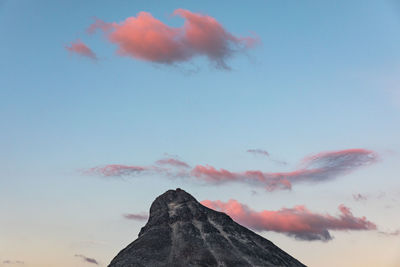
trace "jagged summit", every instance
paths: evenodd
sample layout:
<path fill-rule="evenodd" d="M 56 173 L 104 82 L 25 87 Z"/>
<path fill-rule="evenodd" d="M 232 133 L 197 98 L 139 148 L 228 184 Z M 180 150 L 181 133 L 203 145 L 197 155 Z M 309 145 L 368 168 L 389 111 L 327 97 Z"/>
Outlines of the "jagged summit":
<path fill-rule="evenodd" d="M 169 190 L 164 193 L 156 198 L 152 204 L 150 210 L 150 217 L 155 213 L 159 212 L 164 211 L 164 212 L 172 208 L 171 204 L 176 204 L 176 205 L 185 203 L 186 202 L 197 202 L 195 198 L 183 190 L 179 188 L 175 189 L 177 190 Z"/>
<path fill-rule="evenodd" d="M 180 188 L 169 190 L 155 199 L 151 206 L 149 219 L 147 223 L 141 230 L 137 239 L 120 252 L 110 263 L 109 267 L 158 266 L 174 266 L 178 267 L 199 266 L 305 266 L 298 261 L 280 249 L 271 242 L 235 222 L 226 214 L 212 210 L 202 205 L 192 196 Z"/>

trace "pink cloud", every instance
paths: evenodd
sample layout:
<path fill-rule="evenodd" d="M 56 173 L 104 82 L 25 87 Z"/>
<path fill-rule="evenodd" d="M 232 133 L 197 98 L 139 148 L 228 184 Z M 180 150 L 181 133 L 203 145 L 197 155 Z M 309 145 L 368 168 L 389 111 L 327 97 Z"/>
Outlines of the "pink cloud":
<path fill-rule="evenodd" d="M 72 53 L 73 53 L 77 54 L 81 56 L 90 58 L 94 60 L 97 60 L 97 56 L 96 55 L 86 44 L 79 40 L 73 42 L 68 46 L 65 47 L 66 49 Z"/>
<path fill-rule="evenodd" d="M 176 167 L 189 168 L 191 167 L 185 162 L 177 159 L 171 158 L 166 158 L 164 159 L 163 159 L 156 161 L 156 164 L 161 165 L 168 165 Z"/>
<path fill-rule="evenodd" d="M 265 210 L 258 212 L 253 210 L 247 206 L 232 199 L 227 202 L 205 200 L 200 203 L 214 210 L 226 213 L 239 223 L 256 231 L 272 231 L 286 234 L 300 240 L 317 240 L 328 241 L 332 239 L 330 230 L 344 231 L 355 230 L 376 230 L 376 225 L 368 220 L 364 217 L 354 217 L 349 208 L 343 205 L 339 205 L 339 215 L 335 216 L 327 214 L 312 213 L 304 206 L 296 206 L 293 208 L 285 208 L 275 211 Z"/>
<path fill-rule="evenodd" d="M 181 17 L 185 19 L 183 27 L 174 28 L 167 25 L 155 18 L 148 12 L 139 12 L 136 17 L 129 17 L 124 21 L 120 23 L 108 23 L 97 19 L 88 29 L 88 33 L 93 33 L 98 29 L 102 30 L 106 35 L 109 41 L 117 45 L 118 47 L 117 53 L 122 56 L 126 56 L 142 60 L 165 64 L 171 64 L 183 62 L 191 60 L 194 56 L 205 56 L 219 68 L 230 69 L 226 62 L 234 53 L 241 52 L 252 47 L 259 42 L 258 38 L 248 37 L 237 37 L 226 31 L 218 21 L 209 16 L 191 12 L 183 9 L 176 9 L 173 14 Z"/>
<path fill-rule="evenodd" d="M 233 172 L 223 169 L 217 169 L 212 166 L 208 166 L 196 165 L 191 172 L 191 175 L 196 178 L 205 182 L 215 184 L 220 184 L 232 182 L 242 182 L 263 187 L 269 191 L 272 191 L 278 189 L 291 189 L 292 185 L 286 178 L 282 177 L 275 178 L 269 174 L 258 171 Z"/>
<path fill-rule="evenodd" d="M 129 214 L 125 214 L 122 216 L 126 219 L 140 221 L 146 221 L 148 218 L 148 214 L 142 213 L 136 214 L 138 213 L 131 213 Z"/>
<path fill-rule="evenodd" d="M 320 182 L 330 180 L 342 175 L 345 175 L 363 166 L 369 165 L 376 162 L 378 157 L 376 153 L 372 151 L 363 149 L 351 149 L 345 150 L 320 153 L 303 159 L 301 168 L 290 172 L 265 172 L 258 170 L 249 170 L 242 172 L 234 172 L 223 169 L 217 169 L 212 166 L 197 165 L 190 174 L 200 180 L 210 183 L 221 184 L 231 182 L 241 182 L 264 187 L 270 191 L 278 189 L 291 189 L 293 183 L 306 182 Z"/>
<path fill-rule="evenodd" d="M 348 174 L 362 167 L 375 163 L 378 159 L 377 154 L 373 151 L 362 149 L 350 149 L 345 150 L 319 153 L 303 159 L 300 169 L 288 172 L 266 172 L 259 170 L 231 171 L 224 169 L 218 169 L 212 166 L 206 165 L 198 165 L 192 168 L 186 163 L 177 159 L 169 158 L 163 159 L 155 162 L 155 165 L 147 166 L 143 166 L 131 165 L 133 166 L 115 164 L 91 168 L 83 172 L 85 174 L 91 174 L 108 177 L 136 176 L 140 174 L 155 174 L 162 175 L 166 177 L 183 177 L 192 178 L 210 185 L 219 185 L 229 183 L 243 183 L 252 186 L 266 189 L 267 191 L 282 190 L 288 190 L 292 189 L 293 184 L 304 182 L 313 183 L 329 181 L 341 176 Z"/>
<path fill-rule="evenodd" d="M 126 165 L 113 164 L 102 166 L 98 166 L 81 171 L 82 174 L 87 175 L 94 175 L 104 177 L 134 177 L 146 174 L 147 175 L 154 175 L 156 174 L 171 178 L 183 177 L 187 177 L 188 175 L 187 167 L 185 166 L 184 162 L 177 160 L 166 160 L 157 161 L 155 165 L 146 166 Z M 173 168 L 166 168 L 161 165 L 169 165 Z"/>

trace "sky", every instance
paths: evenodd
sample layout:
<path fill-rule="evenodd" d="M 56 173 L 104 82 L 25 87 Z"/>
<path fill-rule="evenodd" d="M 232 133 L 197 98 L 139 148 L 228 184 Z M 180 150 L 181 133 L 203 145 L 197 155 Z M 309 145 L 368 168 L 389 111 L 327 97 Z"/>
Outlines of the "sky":
<path fill-rule="evenodd" d="M 225 212 L 240 223 L 268 239 L 308 266 L 400 266 L 400 234 L 400 141 L 400 3 L 394 0 L 334 1 L 252 1 L 244 3 L 223 1 L 44 1 L 0 0 L 0 215 L 0 266 L 106 266 L 117 253 L 136 238 L 147 217 L 152 200 L 167 190 L 180 187 L 211 208 Z"/>

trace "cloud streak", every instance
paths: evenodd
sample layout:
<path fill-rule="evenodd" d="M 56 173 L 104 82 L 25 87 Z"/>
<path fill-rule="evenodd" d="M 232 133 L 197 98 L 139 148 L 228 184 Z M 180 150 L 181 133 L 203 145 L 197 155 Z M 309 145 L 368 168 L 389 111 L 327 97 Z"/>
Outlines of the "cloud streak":
<path fill-rule="evenodd" d="M 357 201 L 364 201 L 368 199 L 369 198 L 365 195 L 360 193 L 356 194 L 354 194 L 352 195 L 354 200 Z"/>
<path fill-rule="evenodd" d="M 148 218 L 148 214 L 142 213 L 130 213 L 128 214 L 123 214 L 123 216 L 125 219 L 139 221 L 146 221 Z"/>
<path fill-rule="evenodd" d="M 69 46 L 65 46 L 65 49 L 74 54 L 76 54 L 80 56 L 89 58 L 93 60 L 97 60 L 97 56 L 96 55 L 86 44 L 79 40 L 74 41 L 76 42 L 71 42 Z"/>
<path fill-rule="evenodd" d="M 250 153 L 257 155 L 260 155 L 268 157 L 270 156 L 269 152 L 265 150 L 259 149 L 248 149 L 247 152 Z"/>
<path fill-rule="evenodd" d="M 267 158 L 271 161 L 275 163 L 283 165 L 287 165 L 287 162 L 279 160 L 272 158 L 269 152 L 265 150 L 261 149 L 248 149 L 246 152 L 250 153 L 256 156 L 262 156 Z"/>
<path fill-rule="evenodd" d="M 288 190 L 292 189 L 293 184 L 302 183 L 318 183 L 332 180 L 340 176 L 346 175 L 362 167 L 370 165 L 374 163 L 378 160 L 378 156 L 375 152 L 364 149 L 350 149 L 346 150 L 334 151 L 319 153 L 305 158 L 301 161 L 300 168 L 289 172 L 266 172 L 259 170 L 248 170 L 239 172 L 222 169 L 218 169 L 209 165 L 197 165 L 192 168 L 185 162 L 170 158 L 160 160 L 155 162 L 155 165 L 149 166 L 107 165 L 88 169 L 83 173 L 107 177 L 113 177 L 136 176 L 144 174 L 156 174 L 168 177 L 182 177 L 191 178 L 196 181 L 211 185 L 219 185 L 231 183 L 240 183 L 247 184 L 254 187 L 267 189 L 267 191 L 284 190 Z"/>
<path fill-rule="evenodd" d="M 173 13 L 174 16 L 178 16 L 184 19 L 184 26 L 175 28 L 167 25 L 155 18 L 148 12 L 139 12 L 136 17 L 130 17 L 119 23 L 113 22 L 109 23 L 98 19 L 88 28 L 88 33 L 94 33 L 99 29 L 105 33 L 108 40 L 118 46 L 117 54 L 145 61 L 169 65 L 189 61 L 197 56 L 206 56 L 217 68 L 224 69 L 230 69 L 226 62 L 231 57 L 236 53 L 243 52 L 257 44 L 260 40 L 255 37 L 238 37 L 230 33 L 214 18 L 204 14 L 194 13 L 184 9 L 176 9 Z"/>
<path fill-rule="evenodd" d="M 379 231 L 379 233 L 387 236 L 400 236 L 400 229 L 393 231 Z"/>
<path fill-rule="evenodd" d="M 137 166 L 132 166 L 116 164 L 110 164 L 110 165 L 94 167 L 84 171 L 84 174 L 95 175 L 101 176 L 104 177 L 114 177 L 133 176 L 138 175 L 146 171 L 149 171 L 150 169 L 149 167 Z"/>
<path fill-rule="evenodd" d="M 376 225 L 368 220 L 364 217 L 354 217 L 349 208 L 343 205 L 339 205 L 339 215 L 335 216 L 324 214 L 314 213 L 310 211 L 304 206 L 296 206 L 292 208 L 285 208 L 275 211 L 265 210 L 258 212 L 253 210 L 247 206 L 231 198 L 228 202 L 204 200 L 201 204 L 215 210 L 226 213 L 239 223 L 256 231 L 272 231 L 285 234 L 300 240 L 312 241 L 313 240 L 328 241 L 332 239 L 330 230 L 342 231 L 359 230 L 376 230 Z"/>
<path fill-rule="evenodd" d="M 81 254 L 75 254 L 75 257 L 79 257 L 80 258 L 84 261 L 88 263 L 95 264 L 95 265 L 99 265 L 99 263 L 96 259 L 87 257 Z"/>

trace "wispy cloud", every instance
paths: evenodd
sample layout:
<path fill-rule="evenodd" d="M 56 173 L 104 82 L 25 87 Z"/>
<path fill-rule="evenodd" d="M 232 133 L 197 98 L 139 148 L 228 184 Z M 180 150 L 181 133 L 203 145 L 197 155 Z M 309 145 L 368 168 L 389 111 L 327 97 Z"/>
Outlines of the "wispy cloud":
<path fill-rule="evenodd" d="M 268 157 L 270 156 L 269 152 L 265 150 L 259 149 L 248 149 L 247 152 L 250 153 L 257 155 L 262 155 Z"/>
<path fill-rule="evenodd" d="M 98 261 L 97 260 L 93 258 L 87 257 L 85 255 L 79 254 L 75 254 L 75 257 L 79 257 L 80 258 L 84 261 L 88 263 L 94 264 L 96 265 L 100 265 Z"/>
<path fill-rule="evenodd" d="M 238 52 L 242 52 L 252 47 L 260 41 L 257 37 L 238 37 L 228 32 L 217 20 L 210 16 L 198 13 L 194 13 L 184 9 L 178 9 L 174 11 L 173 15 L 181 17 L 185 20 L 184 26 L 175 28 L 167 25 L 155 18 L 148 12 L 139 12 L 136 17 L 129 17 L 124 21 L 119 23 L 113 22 L 109 23 L 98 19 L 88 29 L 88 33 L 93 33 L 98 29 L 102 30 L 106 35 L 109 41 L 119 46 L 117 52 L 119 55 L 152 62 L 164 64 L 172 64 L 189 61 L 196 56 L 206 56 L 217 68 L 226 69 L 230 68 L 225 61 Z"/>
<path fill-rule="evenodd" d="M 400 236 L 400 229 L 392 231 L 379 231 L 379 233 L 384 235 L 387 236 Z"/>
<path fill-rule="evenodd" d="M 96 55 L 86 44 L 79 40 L 74 41 L 76 42 L 71 42 L 70 45 L 65 46 L 65 49 L 72 53 L 85 57 L 89 58 L 93 60 L 97 60 L 97 56 Z"/>
<path fill-rule="evenodd" d="M 383 191 L 376 192 L 362 193 L 357 193 L 352 195 L 353 200 L 361 202 L 361 201 L 364 202 L 370 200 L 377 200 L 381 202 L 398 202 L 400 194 L 397 193 L 392 190 L 390 190 L 385 192 Z"/>
<path fill-rule="evenodd" d="M 248 149 L 247 152 L 252 154 L 256 156 L 262 156 L 267 158 L 271 161 L 278 164 L 283 165 L 287 165 L 287 162 L 285 161 L 279 160 L 271 157 L 270 153 L 268 151 L 261 149 Z"/>
<path fill-rule="evenodd" d="M 166 159 L 158 161 L 153 166 L 147 166 L 109 165 L 91 168 L 83 172 L 86 174 L 91 174 L 108 177 L 136 176 L 142 174 L 156 174 L 163 175 L 167 177 L 189 177 L 207 184 L 216 185 L 231 183 L 244 183 L 259 188 L 263 188 L 269 191 L 287 189 L 291 189 L 293 184 L 305 182 L 314 183 L 329 181 L 341 176 L 348 174 L 362 167 L 375 163 L 378 159 L 378 155 L 373 151 L 362 149 L 348 149 L 350 150 L 333 151 L 320 153 L 304 158 L 299 169 L 289 172 L 267 172 L 259 170 L 233 171 L 222 169 L 218 169 L 209 165 L 197 165 L 191 169 L 187 163 L 173 159 Z M 168 167 L 160 167 L 160 165 L 168 165 Z"/>
<path fill-rule="evenodd" d="M 256 231 L 272 231 L 286 234 L 297 239 L 310 241 L 315 240 L 328 241 L 332 239 L 330 230 L 344 231 L 355 230 L 376 230 L 376 225 L 368 220 L 364 217 L 354 217 L 349 208 L 343 205 L 339 205 L 339 215 L 335 216 L 324 214 L 314 213 L 310 211 L 304 206 L 296 206 L 293 208 L 284 208 L 276 211 L 266 210 L 258 212 L 253 210 L 247 206 L 232 199 L 227 202 L 205 200 L 200 203 L 212 209 L 226 213 L 239 223 Z"/>
<path fill-rule="evenodd" d="M 275 173 L 269 172 L 265 172 L 258 170 L 250 170 L 242 172 L 234 172 L 223 169 L 217 169 L 212 166 L 197 165 L 192 171 L 192 175 L 199 179 L 212 183 L 220 184 L 230 182 L 241 182 L 264 187 L 269 191 L 279 189 L 291 189 L 293 183 L 306 182 L 310 182 L 314 183 L 331 180 L 339 176 L 347 174 L 363 166 L 369 165 L 377 161 L 378 156 L 375 152 L 363 149 L 350 149 L 345 150 L 320 153 L 303 159 L 301 168 L 291 172 L 279 172 Z"/>
<path fill-rule="evenodd" d="M 150 168 L 141 166 L 132 166 L 116 164 L 109 164 L 111 165 L 100 166 L 88 169 L 82 172 L 85 174 L 96 175 L 106 177 L 113 177 L 132 176 L 137 175 L 150 170 Z"/>
<path fill-rule="evenodd" d="M 148 218 L 148 214 L 144 213 L 131 213 L 127 214 L 123 214 L 123 217 L 126 219 L 131 220 L 142 221 L 146 221 Z"/>
<path fill-rule="evenodd" d="M 367 195 L 366 195 L 359 193 L 357 194 L 353 194 L 353 199 L 356 201 L 364 201 L 368 199 Z"/>
<path fill-rule="evenodd" d="M 161 165 L 169 165 L 174 167 L 189 168 L 190 168 L 190 165 L 183 161 L 173 158 L 163 158 L 165 159 L 161 159 L 157 161 L 156 160 L 156 164 Z"/>

